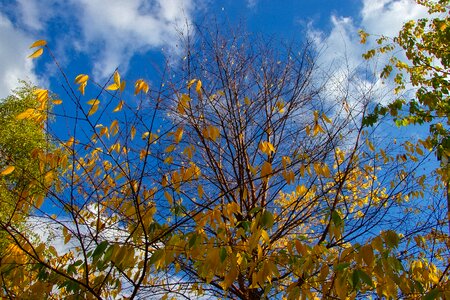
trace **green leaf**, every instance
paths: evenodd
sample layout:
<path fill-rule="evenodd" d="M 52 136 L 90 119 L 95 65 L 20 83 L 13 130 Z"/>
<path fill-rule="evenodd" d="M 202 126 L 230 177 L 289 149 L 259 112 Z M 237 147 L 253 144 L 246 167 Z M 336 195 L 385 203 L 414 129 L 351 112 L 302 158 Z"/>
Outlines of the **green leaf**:
<path fill-rule="evenodd" d="M 359 274 L 357 275 L 360 280 L 368 285 L 368 286 L 373 287 L 374 287 L 374 285 L 372 279 L 367 273 L 362 270 L 358 269 L 353 272 Z"/>
<path fill-rule="evenodd" d="M 219 252 L 220 261 L 223 263 L 225 260 L 227 256 L 227 252 L 225 247 L 222 247 Z"/>
<path fill-rule="evenodd" d="M 98 245 L 94 251 L 92 255 L 93 259 L 95 259 L 102 255 L 105 251 L 108 245 L 108 242 L 106 241 L 104 241 L 99 244 Z"/>
<path fill-rule="evenodd" d="M 274 222 L 274 218 L 272 213 L 266 210 L 264 210 L 261 217 L 261 225 L 267 228 L 272 228 Z"/>
<path fill-rule="evenodd" d="M 350 263 L 346 262 L 345 263 L 341 263 L 335 266 L 337 267 L 334 267 L 334 270 L 337 272 L 342 271 L 349 267 L 350 265 Z"/>
<path fill-rule="evenodd" d="M 335 226 L 338 227 L 343 223 L 343 221 L 340 216 L 338 212 L 335 209 L 332 213 L 331 218 L 332 216 L 332 220 Z"/>
<path fill-rule="evenodd" d="M 163 249 L 160 249 L 156 250 L 150 258 L 149 263 L 152 264 L 153 264 L 158 261 L 163 257 L 164 251 Z"/>
<path fill-rule="evenodd" d="M 440 293 L 440 290 L 437 288 L 435 288 L 433 289 L 426 294 L 423 298 L 423 300 L 432 300 L 437 299 Z"/>

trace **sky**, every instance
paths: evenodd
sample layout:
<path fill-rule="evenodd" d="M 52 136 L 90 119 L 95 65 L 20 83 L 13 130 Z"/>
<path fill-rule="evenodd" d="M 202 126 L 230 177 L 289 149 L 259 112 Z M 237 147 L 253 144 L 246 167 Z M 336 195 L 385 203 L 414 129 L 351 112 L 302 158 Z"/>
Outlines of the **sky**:
<path fill-rule="evenodd" d="M 57 90 L 59 73 L 47 55 L 36 60 L 26 59 L 33 52 L 28 47 L 36 40 L 45 39 L 70 79 L 81 73 L 89 74 L 98 82 L 104 81 L 118 68 L 123 76 L 138 78 L 150 73 L 149 62 L 162 60 L 163 55 L 178 54 L 177 39 L 187 24 L 194 23 L 208 24 L 211 20 L 228 23 L 232 26 L 243 26 L 247 32 L 261 34 L 268 37 L 275 36 L 282 39 L 302 41 L 308 39 L 321 51 L 319 61 L 323 66 L 340 65 L 336 62 L 343 59 L 354 67 L 362 62 L 361 55 L 365 49 L 359 43 L 358 29 L 363 29 L 370 33 L 394 36 L 405 20 L 417 18 L 424 15 L 425 10 L 409 0 L 288 0 L 281 1 L 257 0 L 108 0 L 0 0 L 0 98 L 6 97 L 22 78 L 45 88 Z"/>
<path fill-rule="evenodd" d="M 187 23 L 207 24 L 217 21 L 239 29 L 243 28 L 248 33 L 256 33 L 268 37 L 274 36 L 281 39 L 301 41 L 310 40 L 319 52 L 318 63 L 326 70 L 332 70 L 334 82 L 339 82 L 347 70 L 364 63 L 361 56 L 365 50 L 375 46 L 372 38 L 364 48 L 359 42 L 358 29 L 378 35 L 395 36 L 405 21 L 425 16 L 427 11 L 409 0 L 181 0 L 0 0 L 0 99 L 6 97 L 18 84 L 18 79 L 27 80 L 63 95 L 60 86 L 61 76 L 47 53 L 34 61 L 26 57 L 34 51 L 28 47 L 36 40 L 46 40 L 61 67 L 72 82 L 79 73 L 89 74 L 96 82 L 106 82 L 117 67 L 123 77 L 137 78 L 151 76 L 153 63 L 161 63 L 164 55 L 179 55 L 177 44 L 180 32 L 184 31 Z M 59 249 L 66 247 L 59 242 Z M 41 219 L 30 220 L 39 223 Z"/>

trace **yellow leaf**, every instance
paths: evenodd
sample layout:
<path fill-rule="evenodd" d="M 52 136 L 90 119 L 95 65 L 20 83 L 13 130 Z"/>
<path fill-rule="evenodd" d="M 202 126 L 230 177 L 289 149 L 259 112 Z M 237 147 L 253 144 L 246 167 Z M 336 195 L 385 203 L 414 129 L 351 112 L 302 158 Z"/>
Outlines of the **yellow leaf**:
<path fill-rule="evenodd" d="M 43 53 L 43 48 L 40 48 L 34 52 L 30 55 L 29 54 L 28 58 L 36 58 L 42 55 Z"/>
<path fill-rule="evenodd" d="M 362 255 L 363 260 L 368 266 L 372 266 L 374 262 L 375 256 L 374 258 L 373 247 L 369 244 L 362 246 L 359 254 Z"/>
<path fill-rule="evenodd" d="M 18 115 L 17 115 L 16 119 L 19 120 L 26 119 L 34 115 L 35 111 L 35 109 L 30 108 L 28 109 L 27 110 L 23 112 Z"/>
<path fill-rule="evenodd" d="M 11 174 L 15 169 L 15 167 L 10 165 L 11 166 L 8 166 L 4 169 L 3 170 L 0 174 L 4 176 L 7 175 Z"/>
<path fill-rule="evenodd" d="M 133 126 L 132 126 L 130 131 L 131 139 L 132 140 L 133 140 L 136 134 L 136 128 Z"/>
<path fill-rule="evenodd" d="M 32 48 L 39 47 L 47 45 L 47 42 L 44 40 L 38 40 L 34 42 L 29 48 Z"/>
<path fill-rule="evenodd" d="M 87 84 L 87 82 L 82 83 L 79 87 L 80 88 L 78 88 L 82 95 L 86 94 L 85 93 L 85 88 Z"/>
<path fill-rule="evenodd" d="M 173 198 L 171 194 L 169 192 L 165 191 L 164 193 L 165 197 L 171 206 L 173 203 Z"/>
<path fill-rule="evenodd" d="M 49 171 L 49 173 L 48 171 L 44 177 L 44 182 L 45 186 L 51 186 L 52 183 L 54 178 L 54 173 L 53 171 Z"/>
<path fill-rule="evenodd" d="M 120 88 L 119 88 L 121 92 L 123 92 L 126 86 L 126 81 L 121 81 L 120 86 Z"/>
<path fill-rule="evenodd" d="M 117 134 L 119 130 L 119 127 L 118 122 L 119 121 L 115 120 L 111 123 L 110 127 L 110 131 L 112 135 L 113 136 Z"/>
<path fill-rule="evenodd" d="M 270 154 L 275 152 L 275 149 L 273 145 L 268 141 L 262 141 L 261 143 L 260 141 L 259 148 L 260 150 L 267 155 L 271 155 Z"/>
<path fill-rule="evenodd" d="M 262 166 L 261 169 L 261 177 L 263 178 L 271 174 L 272 172 L 272 166 L 270 162 L 266 161 L 265 161 Z"/>
<path fill-rule="evenodd" d="M 149 152 L 144 149 L 141 149 L 140 152 L 140 160 L 143 160 L 147 155 L 148 153 Z"/>
<path fill-rule="evenodd" d="M 162 179 L 161 184 L 163 187 L 166 187 L 169 183 L 167 175 L 163 175 Z"/>
<path fill-rule="evenodd" d="M 207 139 L 211 139 L 209 140 L 216 141 L 220 136 L 220 132 L 218 128 L 214 126 L 210 125 L 204 129 L 202 133 L 203 133 L 203 136 Z"/>
<path fill-rule="evenodd" d="M 97 104 L 95 105 L 93 105 L 89 110 L 87 115 L 90 116 L 94 114 L 98 109 L 99 105 Z"/>
<path fill-rule="evenodd" d="M 87 104 L 92 105 L 97 105 L 101 102 L 97 99 L 92 99 L 88 101 L 87 100 Z"/>
<path fill-rule="evenodd" d="M 51 102 L 56 105 L 58 105 L 62 104 L 62 100 L 58 99 L 54 100 Z"/>
<path fill-rule="evenodd" d="M 191 100 L 189 96 L 186 94 L 182 94 L 179 100 L 178 104 L 177 109 L 180 114 L 184 114 L 186 109 L 189 107 L 188 104 Z"/>
<path fill-rule="evenodd" d="M 76 84 L 81 84 L 87 82 L 87 81 L 89 78 L 89 76 L 85 74 L 78 74 L 80 75 L 76 76 L 75 81 Z"/>
<path fill-rule="evenodd" d="M 331 119 L 330 119 L 323 113 L 322 112 L 322 117 L 324 121 L 331 124 L 332 123 Z"/>
<path fill-rule="evenodd" d="M 114 112 L 118 112 L 122 110 L 124 102 L 125 101 L 121 100 L 113 111 Z"/>
<path fill-rule="evenodd" d="M 196 91 L 198 94 L 198 96 L 201 100 L 202 96 L 202 82 L 199 80 L 198 79 L 196 86 Z"/>
<path fill-rule="evenodd" d="M 135 95 L 136 95 L 141 91 L 145 92 L 143 93 L 148 93 L 149 89 L 149 87 L 147 83 L 142 79 L 138 79 L 135 84 Z"/>
<path fill-rule="evenodd" d="M 202 84 L 201 80 L 198 80 L 196 86 L 196 91 L 197 93 L 201 93 Z"/>
<path fill-rule="evenodd" d="M 107 87 L 106 86 L 106 90 L 109 90 L 114 91 L 119 89 L 120 87 L 121 86 L 115 83 L 112 84 Z"/>
<path fill-rule="evenodd" d="M 191 79 L 187 85 L 188 89 L 192 87 L 191 86 L 197 81 L 196 79 L 192 79 L 192 81 Z"/>
<path fill-rule="evenodd" d="M 270 245 L 270 238 L 266 230 L 262 230 L 261 232 L 261 236 L 266 244 L 266 245 Z"/>
<path fill-rule="evenodd" d="M 120 78 L 121 80 L 119 72 L 116 70 L 114 73 L 114 83 L 118 86 L 120 86 Z"/>
<path fill-rule="evenodd" d="M 175 145 L 171 144 L 173 145 L 169 145 L 164 151 L 166 153 L 173 152 L 171 151 L 175 150 Z"/>
<path fill-rule="evenodd" d="M 282 159 L 282 164 L 284 169 L 286 169 L 289 163 L 290 164 L 291 162 L 291 158 L 287 156 L 283 156 Z"/>
<path fill-rule="evenodd" d="M 171 164 L 173 162 L 173 158 L 174 157 L 170 156 L 166 158 L 165 157 L 164 162 L 166 164 Z"/>
<path fill-rule="evenodd" d="M 35 204 L 36 208 L 40 208 L 42 205 L 44 201 L 44 197 L 43 195 L 39 195 L 36 200 Z"/>
<path fill-rule="evenodd" d="M 183 134 L 183 128 L 179 127 L 179 129 L 178 127 L 174 134 L 174 141 L 175 143 L 179 143 L 181 141 Z"/>
<path fill-rule="evenodd" d="M 204 192 L 203 187 L 202 185 L 198 185 L 197 189 L 198 193 L 198 195 L 200 199 L 204 197 L 203 196 Z"/>

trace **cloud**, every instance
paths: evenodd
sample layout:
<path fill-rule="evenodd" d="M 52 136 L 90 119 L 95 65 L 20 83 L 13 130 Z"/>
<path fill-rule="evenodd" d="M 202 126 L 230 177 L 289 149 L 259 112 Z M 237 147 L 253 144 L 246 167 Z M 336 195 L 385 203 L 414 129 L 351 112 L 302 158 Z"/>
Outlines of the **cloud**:
<path fill-rule="evenodd" d="M 413 19 L 417 19 L 426 16 L 427 10 L 423 7 L 410 0 L 382 0 L 376 1 L 364 0 L 363 7 L 361 13 L 362 20 L 360 26 L 370 33 L 376 34 L 380 34 L 388 36 L 395 36 L 398 32 L 405 21 Z"/>
<path fill-rule="evenodd" d="M 308 27 L 308 34 L 319 54 L 318 61 L 321 71 L 320 76 L 327 79 L 325 91 L 330 99 L 342 99 L 342 94 L 351 99 L 347 99 L 352 107 L 362 97 L 376 99 L 381 102 L 386 101 L 387 91 L 393 87 L 383 85 L 378 75 L 381 67 L 385 65 L 387 57 L 381 57 L 368 62 L 362 58 L 362 54 L 369 49 L 376 48 L 375 38 L 368 39 L 367 45 L 360 45 L 359 40 L 358 30 L 363 29 L 367 32 L 378 35 L 395 36 L 405 21 L 412 19 L 417 19 L 426 15 L 426 9 L 410 0 L 382 0 L 378 1 L 364 0 L 359 18 L 332 15 L 330 19 L 331 25 L 331 30 L 326 32 L 317 29 L 310 23 Z"/>
<path fill-rule="evenodd" d="M 122 71 L 126 71 L 130 60 L 135 53 L 143 53 L 151 49 L 165 47 L 174 48 L 179 36 L 178 29 L 183 27 L 190 19 L 192 5 L 190 1 L 176 0 L 159 0 L 150 2 L 142 0 L 131 0 L 127 1 L 115 0 L 106 1 L 102 0 L 73 0 L 80 13 L 78 20 L 83 40 L 80 45 L 82 50 L 93 55 L 94 65 L 94 76 L 104 79 L 110 76 L 116 67 L 120 67 Z"/>
<path fill-rule="evenodd" d="M 32 43 L 33 39 L 24 31 L 15 27 L 7 16 L 0 13 L 0 39 L 3 43 L 0 43 L 0 65 L 2 68 L 0 75 L 0 98 L 4 98 L 10 94 L 11 90 L 17 87 L 19 79 L 29 80 L 36 83 L 36 77 L 33 71 L 33 61 L 26 58 L 30 53 L 29 45 Z"/>

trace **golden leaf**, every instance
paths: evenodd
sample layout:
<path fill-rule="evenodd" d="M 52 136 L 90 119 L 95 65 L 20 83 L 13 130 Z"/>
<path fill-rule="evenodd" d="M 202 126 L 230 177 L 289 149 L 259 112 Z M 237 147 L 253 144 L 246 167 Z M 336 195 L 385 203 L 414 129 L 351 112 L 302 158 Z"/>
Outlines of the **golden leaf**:
<path fill-rule="evenodd" d="M 107 87 L 106 86 L 106 90 L 109 90 L 114 91 L 119 89 L 120 87 L 121 86 L 115 83 L 112 84 Z"/>
<path fill-rule="evenodd" d="M 4 169 L 3 170 L 0 174 L 4 176 L 7 175 L 11 174 L 15 169 L 15 167 L 10 165 L 11 166 L 8 166 Z"/>
<path fill-rule="evenodd" d="M 118 86 L 120 87 L 121 78 L 119 73 L 120 72 L 116 71 L 114 73 L 114 83 Z"/>
<path fill-rule="evenodd" d="M 44 197 L 43 195 L 39 195 L 36 200 L 35 204 L 36 208 L 40 208 L 42 205 L 44 201 Z"/>
<path fill-rule="evenodd" d="M 30 108 L 16 116 L 16 119 L 19 120 L 26 119 L 34 115 L 35 111 L 35 109 Z"/>
<path fill-rule="evenodd" d="M 126 86 L 126 81 L 121 81 L 120 86 L 120 88 L 119 88 L 121 92 L 123 92 Z"/>
<path fill-rule="evenodd" d="M 54 100 L 51 102 L 56 105 L 58 105 L 62 104 L 62 100 L 58 99 Z"/>
<path fill-rule="evenodd" d="M 197 190 L 199 198 L 202 199 L 204 194 L 203 186 L 202 185 L 198 185 Z"/>
<path fill-rule="evenodd" d="M 97 99 L 92 99 L 88 101 L 87 100 L 87 104 L 92 105 L 97 105 L 101 102 Z"/>
<path fill-rule="evenodd" d="M 113 136 L 117 134 L 119 130 L 119 127 L 118 122 L 119 121 L 115 120 L 111 123 L 110 127 L 110 131 L 112 135 Z"/>
<path fill-rule="evenodd" d="M 201 80 L 198 80 L 196 86 L 196 91 L 197 93 L 201 93 L 202 84 Z"/>
<path fill-rule="evenodd" d="M 99 105 L 97 104 L 93 105 L 92 106 L 89 110 L 87 115 L 90 116 L 94 114 L 98 109 Z"/>
<path fill-rule="evenodd" d="M 275 149 L 273 145 L 268 141 L 262 141 L 261 143 L 260 141 L 259 148 L 260 150 L 267 155 L 271 155 L 270 154 L 275 152 Z"/>
<path fill-rule="evenodd" d="M 132 126 L 130 131 L 131 139 L 132 140 L 133 140 L 136 134 L 136 128 L 133 126 Z"/>
<path fill-rule="evenodd" d="M 191 86 L 197 81 L 196 79 L 192 79 L 192 81 L 191 79 L 187 85 L 188 89 L 192 87 Z"/>
<path fill-rule="evenodd" d="M 171 206 L 173 203 L 173 198 L 171 194 L 169 192 L 165 191 L 164 193 L 165 197 Z"/>
<path fill-rule="evenodd" d="M 263 178 L 269 176 L 272 172 L 272 166 L 270 162 L 266 161 L 265 161 L 262 166 L 261 169 L 261 177 Z"/>
<path fill-rule="evenodd" d="M 43 48 L 40 48 L 34 52 L 30 55 L 29 54 L 28 58 L 32 58 L 33 59 L 38 57 L 42 55 L 43 53 Z"/>
<path fill-rule="evenodd" d="M 174 134 L 174 141 L 175 143 L 179 143 L 181 141 L 183 134 L 183 128 L 179 127 L 179 129 L 178 127 Z"/>
<path fill-rule="evenodd" d="M 113 111 L 114 112 L 118 112 L 122 110 L 124 102 L 125 101 L 121 100 Z"/>
<path fill-rule="evenodd" d="M 31 44 L 29 48 L 33 48 L 37 47 L 46 46 L 47 44 L 48 43 L 44 40 L 39 40 L 35 41 L 32 45 Z"/>
<path fill-rule="evenodd" d="M 138 79 L 135 84 L 135 95 L 136 95 L 141 91 L 145 92 L 143 93 L 148 93 L 149 89 L 149 87 L 147 83 L 142 79 Z"/>
<path fill-rule="evenodd" d="M 87 82 L 87 81 L 89 78 L 89 76 L 85 74 L 78 74 L 80 75 L 76 76 L 75 81 L 76 84 L 81 84 Z"/>

